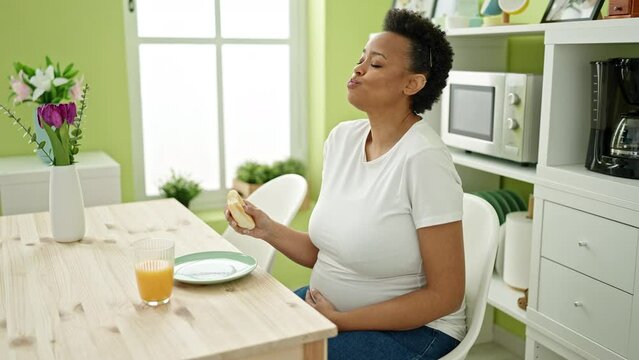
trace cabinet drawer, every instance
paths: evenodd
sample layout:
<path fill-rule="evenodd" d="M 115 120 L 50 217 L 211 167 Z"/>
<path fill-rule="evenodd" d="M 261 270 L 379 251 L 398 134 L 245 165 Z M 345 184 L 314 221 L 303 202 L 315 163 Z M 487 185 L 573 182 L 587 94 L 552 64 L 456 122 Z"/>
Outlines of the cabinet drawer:
<path fill-rule="evenodd" d="M 637 242 L 639 238 L 639 229 L 591 214 L 546 201 L 544 205 L 542 228 L 542 256 L 550 259 L 630 293 L 634 293 L 635 265 L 637 254 Z"/>
<path fill-rule="evenodd" d="M 540 275 L 538 311 L 567 327 L 611 350 L 623 356 L 627 356 L 630 326 L 632 296 L 626 293 L 542 257 L 540 267 Z"/>
<path fill-rule="evenodd" d="M 610 16 L 619 15 L 626 15 L 630 13 L 630 9 L 632 2 L 632 0 L 610 0 L 609 5 L 609 14 Z"/>

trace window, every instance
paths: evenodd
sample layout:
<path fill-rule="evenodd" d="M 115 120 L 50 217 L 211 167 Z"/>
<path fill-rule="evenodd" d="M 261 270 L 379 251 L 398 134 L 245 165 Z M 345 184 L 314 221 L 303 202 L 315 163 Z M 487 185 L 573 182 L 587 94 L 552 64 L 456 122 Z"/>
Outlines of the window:
<path fill-rule="evenodd" d="M 269 163 L 289 157 L 305 158 L 305 131 L 303 61 L 303 1 L 289 0 L 135 0 L 123 0 L 126 4 L 125 16 L 133 135 L 134 171 L 136 198 L 141 199 L 158 195 L 158 185 L 174 171 L 187 175 L 201 183 L 205 191 L 199 202 L 199 207 L 221 205 L 234 176 L 237 166 L 248 160 Z"/>

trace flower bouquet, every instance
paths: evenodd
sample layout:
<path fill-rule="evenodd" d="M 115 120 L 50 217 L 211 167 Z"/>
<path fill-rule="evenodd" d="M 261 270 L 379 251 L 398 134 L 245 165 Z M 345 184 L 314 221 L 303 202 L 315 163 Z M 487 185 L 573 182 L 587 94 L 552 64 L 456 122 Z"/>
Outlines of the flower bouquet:
<path fill-rule="evenodd" d="M 45 69 L 35 69 L 18 62 L 13 65 L 18 75 L 10 77 L 11 96 L 14 100 L 14 105 L 26 102 L 33 102 L 41 105 L 37 108 L 35 127 L 25 125 L 17 115 L 7 107 L 0 104 L 0 108 L 23 132 L 29 143 L 35 144 L 34 152 L 39 152 L 46 161 L 59 166 L 74 164 L 74 155 L 78 154 L 82 134 L 81 125 L 86 106 L 86 95 L 88 91 L 88 85 L 82 86 L 83 78 L 76 79 L 78 72 L 71 63 L 62 70 L 59 64 L 55 65 L 47 55 Z M 79 110 L 76 106 L 75 102 L 79 102 Z"/>
<path fill-rule="evenodd" d="M 21 131 L 29 143 L 34 145 L 34 152 L 39 152 L 52 166 L 50 170 L 49 199 L 49 208 L 53 239 L 59 242 L 70 242 L 82 239 L 85 233 L 85 223 L 83 197 L 74 157 L 78 153 L 82 134 L 81 127 L 86 108 L 88 85 L 81 86 L 82 80 L 77 81 L 73 78 L 77 75 L 72 64 L 61 70 L 59 64 L 54 66 L 50 59 L 46 57 L 47 66 L 44 70 L 31 68 L 20 63 L 14 64 L 18 75 L 10 77 L 10 81 L 14 103 L 33 102 L 40 104 L 36 112 L 35 130 L 30 126 L 24 124 L 14 111 L 0 104 L 0 110 L 6 114 Z M 79 101 L 78 107 L 74 101 Z"/>

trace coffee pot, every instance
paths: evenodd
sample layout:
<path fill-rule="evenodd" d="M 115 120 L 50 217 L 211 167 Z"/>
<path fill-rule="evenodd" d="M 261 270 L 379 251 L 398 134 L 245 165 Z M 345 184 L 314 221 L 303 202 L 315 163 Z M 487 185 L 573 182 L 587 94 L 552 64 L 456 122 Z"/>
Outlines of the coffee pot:
<path fill-rule="evenodd" d="M 624 114 L 616 127 L 611 144 L 611 155 L 613 156 L 634 159 L 639 159 L 639 113 L 634 113 L 632 114 Z"/>
<path fill-rule="evenodd" d="M 591 86 L 591 129 L 585 165 L 587 169 L 609 175 L 635 179 L 639 179 L 639 58 L 616 58 L 603 61 L 591 62 L 592 81 Z"/>

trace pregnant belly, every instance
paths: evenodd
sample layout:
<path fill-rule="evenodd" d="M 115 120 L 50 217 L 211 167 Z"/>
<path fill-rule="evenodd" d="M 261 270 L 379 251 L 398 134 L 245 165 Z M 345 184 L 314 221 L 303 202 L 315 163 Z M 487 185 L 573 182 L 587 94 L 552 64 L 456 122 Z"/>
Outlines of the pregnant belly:
<path fill-rule="evenodd" d="M 367 278 L 338 268 L 318 260 L 313 269 L 310 281 L 310 287 L 318 290 L 335 306 L 338 311 L 349 311 L 353 309 L 385 301 L 419 289 L 425 282 L 422 274 L 411 274 L 382 278 Z"/>

